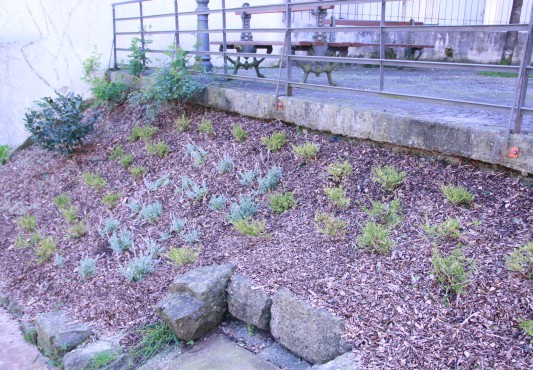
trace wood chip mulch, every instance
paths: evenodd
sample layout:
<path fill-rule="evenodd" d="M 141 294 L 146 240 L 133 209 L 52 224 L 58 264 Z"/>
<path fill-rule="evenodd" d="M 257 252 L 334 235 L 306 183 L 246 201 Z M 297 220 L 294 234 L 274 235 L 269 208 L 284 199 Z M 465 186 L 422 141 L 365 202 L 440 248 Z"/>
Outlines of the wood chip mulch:
<path fill-rule="evenodd" d="M 175 276 L 200 265 L 230 262 L 262 288 L 271 292 L 284 286 L 307 301 L 347 320 L 346 338 L 351 341 L 365 368 L 474 369 L 524 369 L 533 367 L 532 339 L 519 327 L 520 319 L 533 319 L 533 281 L 505 269 L 505 257 L 518 247 L 533 239 L 533 188 L 531 180 L 502 169 L 487 168 L 465 160 L 439 158 L 433 155 L 308 131 L 276 121 L 270 122 L 189 106 L 185 109 L 192 122 L 190 131 L 178 134 L 172 123 L 182 113 L 175 107 L 167 107 L 154 124 L 160 129 L 152 142 L 166 141 L 172 152 L 162 159 L 148 154 L 142 141 L 128 142 L 132 127 L 143 122 L 138 110 L 124 106 L 103 114 L 85 146 L 70 160 L 34 147 L 19 152 L 5 165 L 0 167 L 1 200 L 0 235 L 0 278 L 4 289 L 28 309 L 28 315 L 61 308 L 78 320 L 90 321 L 96 330 L 114 333 L 133 329 L 156 320 L 153 308 Z M 200 230 L 202 250 L 196 263 L 176 270 L 161 257 L 154 272 L 138 283 L 126 281 L 119 271 L 130 257 L 128 252 L 116 257 L 99 233 L 103 219 L 113 216 L 133 232 L 135 243 L 141 246 L 148 237 L 156 239 L 170 228 L 172 217 L 188 219 L 188 226 Z M 282 168 L 283 178 L 278 190 L 291 191 L 299 203 L 296 208 L 277 216 L 268 208 L 268 195 L 258 195 L 259 211 L 255 218 L 265 220 L 270 238 L 253 238 L 238 234 L 226 218 L 228 204 L 251 190 L 240 186 L 238 172 L 257 167 L 263 174 L 274 165 Z M 464 254 L 478 263 L 464 294 L 449 304 L 443 303 L 441 288 L 432 272 L 431 258 L 435 240 L 427 236 L 421 226 L 427 220 L 434 225 L 449 217 L 460 218 L 463 228 L 459 240 L 438 241 L 439 248 L 445 255 L 461 244 Z M 401 199 L 403 223 L 393 229 L 394 250 L 391 256 L 372 255 L 355 247 L 355 240 L 369 216 L 361 209 L 374 200 L 389 201 L 395 197 Z M 54 237 L 65 262 L 62 267 L 54 266 L 53 259 L 39 265 L 31 248 L 16 248 L 13 243 L 21 231 L 16 224 L 17 217 L 29 213 L 37 216 L 40 234 Z M 354 171 L 344 185 L 352 204 L 346 210 L 335 210 L 322 188 L 336 185 L 326 174 L 327 165 L 337 160 L 351 162 Z M 80 239 L 66 237 L 69 226 L 53 202 L 55 196 L 68 191 L 89 231 Z M 313 218 L 318 210 L 333 213 L 349 222 L 346 238 L 329 238 L 317 232 Z M 391 165 L 408 173 L 406 180 L 393 194 L 387 194 L 372 179 L 371 169 L 375 166 Z M 132 199 L 145 203 L 160 201 L 163 206 L 163 218 L 151 225 L 138 218 L 131 218 L 128 204 Z M 208 185 L 209 193 L 205 201 L 194 203 L 175 193 L 182 174 Z M 148 168 L 145 180 L 136 179 L 107 156 L 119 144 L 135 156 L 134 165 Z M 462 185 L 476 196 L 470 207 L 455 206 L 446 200 L 439 188 L 444 184 Z M 183 157 L 183 146 L 192 141 L 208 150 L 208 160 L 199 170 Z M 309 140 L 321 146 L 317 159 L 306 163 L 294 155 L 290 144 L 301 144 Z M 268 153 L 260 138 L 275 131 L 284 131 L 290 143 L 277 153 Z M 76 271 L 80 258 L 97 256 L 98 275 L 83 281 Z M 104 191 L 89 189 L 80 176 L 87 171 L 99 173 L 109 183 Z M 217 174 L 216 165 L 226 151 L 234 158 L 236 170 L 228 174 Z M 226 213 L 209 210 L 208 201 L 213 193 L 227 196 Z M 173 183 L 156 191 L 148 191 L 145 183 L 169 174 Z M 122 193 L 119 205 L 111 211 L 101 201 L 103 195 L 112 191 Z M 250 136 L 245 143 L 236 143 L 231 134 L 232 124 L 240 124 Z M 204 117 L 212 120 L 216 135 L 200 134 L 195 128 Z M 185 245 L 182 239 L 176 235 L 160 244 L 165 249 Z"/>

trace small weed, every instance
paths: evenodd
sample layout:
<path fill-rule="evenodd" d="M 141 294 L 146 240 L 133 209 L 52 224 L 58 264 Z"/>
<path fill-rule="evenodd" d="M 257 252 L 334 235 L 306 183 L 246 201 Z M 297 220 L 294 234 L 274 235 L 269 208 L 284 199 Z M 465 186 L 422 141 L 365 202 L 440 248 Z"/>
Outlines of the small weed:
<path fill-rule="evenodd" d="M 511 271 L 517 272 L 530 279 L 533 279 L 533 241 L 525 244 L 519 248 L 515 249 L 506 259 L 505 266 Z"/>
<path fill-rule="evenodd" d="M 246 329 L 247 332 L 249 336 L 255 336 L 255 326 L 251 324 L 247 324 Z"/>
<path fill-rule="evenodd" d="M 23 236 L 24 235 L 18 235 L 16 239 L 15 238 L 14 247 L 17 248 L 27 248 L 36 246 L 43 239 L 40 233 L 39 232 L 35 232 L 30 236 L 29 240 L 28 238 Z"/>
<path fill-rule="evenodd" d="M 38 243 L 35 253 L 37 258 L 36 259 L 40 265 L 48 260 L 55 254 L 57 246 L 56 243 L 52 237 L 48 237 L 44 239 L 41 239 Z"/>
<path fill-rule="evenodd" d="M 432 264 L 433 266 L 433 272 L 439 281 L 444 286 L 445 296 L 448 300 L 450 296 L 456 296 L 462 293 L 466 287 L 470 284 L 470 276 L 475 267 L 475 261 L 466 258 L 460 249 L 455 249 L 449 256 L 442 256 L 435 245 L 433 252 Z"/>
<path fill-rule="evenodd" d="M 80 238 L 87 234 L 87 228 L 86 224 L 82 221 L 80 221 L 75 224 L 69 228 L 68 233 L 68 237 L 73 238 Z"/>
<path fill-rule="evenodd" d="M 109 155 L 109 160 L 114 160 L 118 158 L 119 158 L 125 154 L 125 152 L 121 144 L 117 145 Z"/>
<path fill-rule="evenodd" d="M 37 226 L 37 220 L 36 216 L 29 214 L 28 214 L 18 218 L 16 222 L 18 226 L 19 227 L 23 230 L 27 232 L 32 232 L 36 230 Z"/>
<path fill-rule="evenodd" d="M 256 237 L 269 237 L 270 235 L 265 232 L 265 224 L 266 224 L 264 220 L 258 220 L 240 219 L 233 222 L 234 228 L 240 233 L 244 235 Z"/>
<path fill-rule="evenodd" d="M 386 226 L 373 222 L 367 222 L 363 229 L 361 234 L 357 238 L 357 243 L 358 247 L 368 249 L 372 253 L 383 255 L 389 255 L 392 247 L 394 243 L 389 236 L 389 232 Z"/>
<path fill-rule="evenodd" d="M 76 270 L 78 273 L 84 280 L 93 276 L 96 275 L 97 271 L 96 264 L 96 259 L 88 257 L 84 257 L 86 258 L 81 259 L 78 266 Z"/>
<path fill-rule="evenodd" d="M 146 221 L 150 223 L 154 223 L 158 221 L 161 217 L 162 216 L 163 208 L 160 202 L 155 202 L 145 206 L 141 209 L 140 214 Z"/>
<path fill-rule="evenodd" d="M 522 318 L 520 321 L 520 328 L 528 335 L 532 337 L 533 337 L 533 320 L 527 320 Z"/>
<path fill-rule="evenodd" d="M 188 232 L 182 232 L 181 235 L 183 239 L 187 244 L 192 245 L 193 245 L 199 242 L 200 234 L 200 232 L 195 229 L 193 229 Z"/>
<path fill-rule="evenodd" d="M 57 207 L 61 209 L 66 208 L 71 205 L 72 202 L 71 199 L 70 195 L 68 193 L 64 193 L 54 197 L 54 203 Z"/>
<path fill-rule="evenodd" d="M 188 222 L 184 219 L 173 219 L 171 223 L 171 231 L 177 233 L 181 233 L 185 227 L 187 223 Z"/>
<path fill-rule="evenodd" d="M 329 165 L 327 169 L 327 171 L 329 175 L 333 180 L 337 182 L 341 182 L 344 178 L 348 178 L 352 173 L 353 172 L 353 168 L 351 164 L 347 161 L 343 162 L 335 162 Z"/>
<path fill-rule="evenodd" d="M 401 205 L 400 200 L 396 198 L 389 203 L 385 203 L 374 201 L 372 201 L 372 207 L 369 209 L 363 207 L 363 211 L 368 215 L 376 222 L 384 224 L 389 227 L 396 225 L 402 221 L 402 217 L 398 214 L 401 209 Z"/>
<path fill-rule="evenodd" d="M 147 152 L 152 155 L 156 155 L 161 158 L 169 154 L 170 150 L 169 146 L 165 142 L 161 141 L 158 142 L 154 144 L 147 143 L 146 148 Z"/>
<path fill-rule="evenodd" d="M 241 142 L 243 142 L 247 139 L 247 135 L 248 136 L 246 132 L 240 125 L 234 124 L 232 127 L 232 131 L 231 129 L 232 134 L 236 141 Z"/>
<path fill-rule="evenodd" d="M 114 253 L 118 255 L 125 251 L 133 249 L 133 237 L 132 232 L 126 229 L 120 232 L 114 232 L 109 239 L 109 244 Z"/>
<path fill-rule="evenodd" d="M 134 155 L 130 154 L 125 154 L 121 156 L 120 157 L 118 161 L 119 165 L 125 169 L 129 168 L 132 164 L 134 159 L 135 159 Z"/>
<path fill-rule="evenodd" d="M 149 140 L 158 132 L 158 128 L 153 126 L 135 126 L 132 130 L 131 134 L 129 138 L 130 141 L 136 141 L 140 139 L 144 139 L 142 140 L 147 141 Z"/>
<path fill-rule="evenodd" d="M 240 181 L 239 179 L 240 184 L 246 187 L 248 187 L 252 186 L 256 179 L 258 174 L 256 170 L 248 170 L 250 171 L 240 172 L 239 173 Z"/>
<path fill-rule="evenodd" d="M 101 237 L 107 237 L 113 234 L 120 226 L 120 221 L 116 219 L 112 218 L 108 218 L 104 220 L 104 224 L 102 228 L 101 226 L 100 233 Z"/>
<path fill-rule="evenodd" d="M 315 224 L 318 231 L 323 234 L 328 236 L 337 237 L 343 237 L 346 235 L 348 223 L 344 220 L 339 218 L 335 218 L 332 214 L 320 212 L 315 213 Z"/>
<path fill-rule="evenodd" d="M 10 152 L 12 151 L 11 147 L 9 145 L 5 144 L 6 145 L 0 145 L 0 165 L 4 165 L 8 161 L 10 156 Z"/>
<path fill-rule="evenodd" d="M 170 264 L 178 268 L 182 266 L 187 264 L 191 264 L 195 263 L 200 252 L 200 249 L 195 249 L 191 247 L 185 246 L 180 248 L 176 248 L 171 246 L 168 252 L 164 256 L 168 259 Z"/>
<path fill-rule="evenodd" d="M 382 167 L 378 166 L 373 168 L 372 173 L 372 181 L 379 183 L 383 189 L 388 192 L 392 192 L 396 188 L 402 184 L 407 176 L 407 173 L 404 171 L 399 171 L 392 166 L 388 166 Z"/>
<path fill-rule="evenodd" d="M 105 205 L 110 209 L 114 209 L 119 200 L 122 195 L 123 194 L 117 193 L 112 193 L 114 192 L 106 194 L 102 197 L 102 201 L 104 205 Z"/>
<path fill-rule="evenodd" d="M 283 213 L 297 205 L 297 201 L 295 200 L 292 192 L 288 192 L 284 193 L 271 194 L 269 197 L 269 202 L 270 200 L 269 206 L 275 213 L 279 214 Z"/>
<path fill-rule="evenodd" d="M 97 174 L 91 172 L 87 172 L 82 175 L 83 180 L 87 186 L 96 190 L 100 190 L 104 188 L 107 184 L 107 181 Z"/>
<path fill-rule="evenodd" d="M 198 126 L 198 132 L 210 135 L 213 135 L 214 133 L 214 129 L 211 120 L 207 119 L 202 119 L 202 120 Z"/>
<path fill-rule="evenodd" d="M 230 210 L 228 216 L 229 222 L 234 222 L 243 219 L 247 219 L 253 216 L 258 210 L 258 207 L 252 195 L 239 195 L 239 202 L 232 203 L 230 206 Z"/>
<path fill-rule="evenodd" d="M 462 186 L 444 185 L 440 188 L 445 197 L 454 205 L 458 205 L 462 204 L 467 205 L 471 203 L 474 199 L 474 195 Z"/>
<path fill-rule="evenodd" d="M 180 118 L 176 119 L 174 123 L 175 129 L 179 132 L 185 132 L 189 130 L 190 128 L 190 120 L 184 115 L 183 114 Z"/>
<path fill-rule="evenodd" d="M 146 168 L 141 166 L 130 167 L 130 174 L 135 177 L 139 178 L 144 176 L 146 173 Z"/>
<path fill-rule="evenodd" d="M 139 331 L 142 337 L 141 341 L 131 354 L 131 357 L 138 363 L 142 364 L 154 356 L 164 348 L 173 344 L 179 343 L 177 339 L 169 326 L 163 322 L 159 323 L 150 325 Z"/>
<path fill-rule="evenodd" d="M 28 248 L 30 247 L 30 243 L 28 239 L 22 235 L 18 234 L 14 242 L 13 247 L 17 249 L 23 249 Z"/>
<path fill-rule="evenodd" d="M 226 197 L 225 197 L 222 195 L 216 195 L 212 196 L 209 203 L 209 207 L 211 210 L 218 211 L 222 210 L 224 208 L 226 201 Z"/>
<path fill-rule="evenodd" d="M 64 257 L 59 254 L 60 253 L 55 253 L 54 256 L 54 263 L 53 261 L 54 266 L 58 267 L 62 267 L 63 266 L 65 261 Z"/>
<path fill-rule="evenodd" d="M 200 146 L 196 145 L 195 143 L 191 142 L 186 145 L 184 149 L 184 160 L 191 159 L 192 163 L 195 168 L 200 168 L 204 163 L 206 161 L 208 152 Z"/>
<path fill-rule="evenodd" d="M 234 167 L 234 162 L 233 157 L 232 157 L 228 154 L 225 151 L 222 158 L 217 164 L 217 169 L 218 173 L 223 174 L 233 171 Z"/>
<path fill-rule="evenodd" d="M 351 203 L 351 199 L 347 197 L 346 198 L 346 193 L 341 184 L 340 186 L 336 187 L 328 188 L 324 188 L 324 191 L 326 194 L 330 199 L 336 208 L 343 209 L 347 208 L 350 204 Z"/>
<path fill-rule="evenodd" d="M 318 145 L 311 142 L 305 142 L 304 144 L 297 146 L 293 145 L 292 147 L 295 154 L 299 157 L 305 160 L 309 160 L 316 159 L 317 155 L 319 151 L 319 147 Z"/>
<path fill-rule="evenodd" d="M 148 190 L 153 191 L 159 190 L 161 188 L 167 186 L 171 183 L 171 179 L 170 174 L 166 174 L 164 175 L 153 182 L 147 182 L 146 185 Z"/>
<path fill-rule="evenodd" d="M 280 182 L 282 177 L 282 173 L 281 168 L 274 166 L 267 173 L 264 177 L 258 179 L 259 193 L 263 194 L 276 188 Z"/>
<path fill-rule="evenodd" d="M 99 370 L 104 368 L 108 365 L 109 365 L 114 361 L 117 359 L 118 355 L 114 353 L 108 352 L 98 352 L 91 361 L 88 366 L 85 370 Z"/>
<path fill-rule="evenodd" d="M 285 133 L 281 131 L 277 131 L 279 132 L 274 132 L 270 137 L 266 136 L 262 137 L 262 141 L 269 151 L 273 152 L 277 152 L 278 151 L 287 143 L 287 139 Z"/>

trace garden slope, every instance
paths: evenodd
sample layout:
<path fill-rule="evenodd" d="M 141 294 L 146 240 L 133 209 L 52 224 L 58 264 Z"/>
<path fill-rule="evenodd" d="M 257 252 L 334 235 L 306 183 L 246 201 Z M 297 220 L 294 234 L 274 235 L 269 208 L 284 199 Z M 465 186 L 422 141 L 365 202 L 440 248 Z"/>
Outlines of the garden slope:
<path fill-rule="evenodd" d="M 65 159 L 34 147 L 18 153 L 7 165 L 1 167 L 0 274 L 5 289 L 28 309 L 29 314 L 62 308 L 75 318 L 92 322 L 97 329 L 116 332 L 122 329 L 132 329 L 155 320 L 153 306 L 175 276 L 195 266 L 231 262 L 263 288 L 273 292 L 281 286 L 347 320 L 347 336 L 361 356 L 365 368 L 501 368 L 527 368 L 533 363 L 530 339 L 519 328 L 519 318 L 533 319 L 532 281 L 505 270 L 505 255 L 533 238 L 533 188 L 510 173 L 479 169 L 475 164 L 442 161 L 360 141 L 306 131 L 278 122 L 265 122 L 225 113 L 187 107 L 186 112 L 192 123 L 190 132 L 178 133 L 172 124 L 181 113 L 169 107 L 154 124 L 161 129 L 151 142 L 166 141 L 172 152 L 163 158 L 147 154 L 143 141 L 128 142 L 133 125 L 142 123 L 138 111 L 125 106 L 103 114 L 93 135 L 73 159 Z M 199 230 L 202 250 L 196 263 L 175 270 L 162 256 L 154 272 L 138 283 L 126 281 L 119 271 L 129 258 L 128 252 L 116 257 L 99 233 L 103 219 L 113 216 L 132 232 L 137 246 L 169 230 L 172 217 L 188 219 L 188 227 Z M 227 220 L 226 211 L 216 213 L 207 207 L 212 194 L 224 194 L 230 203 L 253 190 L 240 185 L 237 172 L 257 167 L 264 173 L 273 166 L 280 166 L 284 174 L 278 190 L 293 191 L 299 206 L 278 216 L 268 208 L 268 195 L 258 195 L 259 211 L 255 218 L 265 220 L 270 238 L 253 238 L 238 234 Z M 438 242 L 441 251 L 447 254 L 461 242 L 465 255 L 478 261 L 467 292 L 449 306 L 442 303 L 440 288 L 432 272 L 431 259 L 434 242 L 420 227 L 427 219 L 434 225 L 450 217 L 458 217 L 464 227 L 459 241 Z M 354 247 L 354 241 L 369 217 L 360 207 L 371 205 L 370 200 L 392 200 L 395 196 L 401 200 L 403 222 L 392 230 L 395 247 L 391 256 L 372 255 Z M 54 238 L 65 261 L 63 267 L 55 267 L 52 260 L 38 265 L 32 250 L 13 247 L 19 229 L 15 220 L 26 212 L 37 216 L 39 232 Z M 345 210 L 335 210 L 322 188 L 335 185 L 327 176 L 326 167 L 335 160 L 349 160 L 355 171 L 343 185 L 353 203 Z M 135 156 L 134 165 L 147 167 L 146 182 L 170 174 L 173 184 L 152 192 L 147 190 L 144 180 L 137 179 L 107 156 L 119 144 Z M 88 227 L 87 235 L 79 239 L 67 238 L 68 225 L 53 202 L 54 197 L 67 191 Z M 405 183 L 392 194 L 386 194 L 371 179 L 372 166 L 389 164 L 408 173 Z M 332 239 L 317 232 L 313 219 L 317 210 L 331 212 L 349 222 L 346 238 Z M 158 201 L 164 206 L 161 221 L 151 224 L 130 215 L 128 204 L 133 198 L 146 204 Z M 205 201 L 193 203 L 175 192 L 183 174 L 200 183 L 205 179 L 209 192 Z M 476 195 L 471 207 L 457 207 L 448 202 L 439 189 L 449 183 L 466 187 Z M 192 141 L 209 151 L 207 161 L 199 170 L 183 157 L 183 146 Z M 305 163 L 294 155 L 290 144 L 300 144 L 310 140 L 321 147 L 316 160 Z M 260 138 L 280 129 L 290 140 L 278 153 L 268 153 Z M 81 258 L 98 256 L 96 277 L 83 281 L 75 271 Z M 101 174 L 109 183 L 103 192 L 86 187 L 80 174 L 90 171 Z M 234 158 L 236 170 L 228 174 L 217 174 L 216 165 L 226 151 Z M 102 196 L 112 190 L 123 195 L 115 209 L 109 210 L 101 201 Z M 195 128 L 202 118 L 212 119 L 216 135 L 199 134 Z M 250 136 L 245 143 L 236 143 L 231 134 L 231 125 L 240 124 Z M 160 244 L 165 249 L 185 245 L 182 239 L 176 235 Z"/>

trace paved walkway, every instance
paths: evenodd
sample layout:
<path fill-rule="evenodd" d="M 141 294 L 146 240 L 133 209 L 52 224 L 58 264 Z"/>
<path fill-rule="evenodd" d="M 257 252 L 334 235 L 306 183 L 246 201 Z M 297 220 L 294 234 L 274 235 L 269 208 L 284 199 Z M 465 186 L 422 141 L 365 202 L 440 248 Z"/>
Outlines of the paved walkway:
<path fill-rule="evenodd" d="M 21 331 L 19 329 L 17 321 L 12 318 L 4 309 L 0 309 L 0 369 L 13 370 L 18 370 L 49 369 L 46 358 L 41 355 L 37 348 L 24 341 Z"/>

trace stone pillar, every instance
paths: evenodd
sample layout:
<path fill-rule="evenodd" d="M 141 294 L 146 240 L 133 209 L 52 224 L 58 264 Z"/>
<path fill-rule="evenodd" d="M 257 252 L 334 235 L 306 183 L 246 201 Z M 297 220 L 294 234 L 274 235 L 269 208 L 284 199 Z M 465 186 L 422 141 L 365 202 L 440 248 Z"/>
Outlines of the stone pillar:
<path fill-rule="evenodd" d="M 204 54 L 198 56 L 198 61 L 194 64 L 203 71 L 210 72 L 213 70 L 213 66 L 210 55 Z M 209 35 L 208 33 L 197 33 L 197 51 L 209 51 L 210 46 Z M 197 14 L 197 30 L 209 30 L 208 19 L 209 14 L 208 13 L 204 14 Z M 209 11 L 208 5 L 210 0 L 196 0 L 198 6 L 196 12 Z"/>

